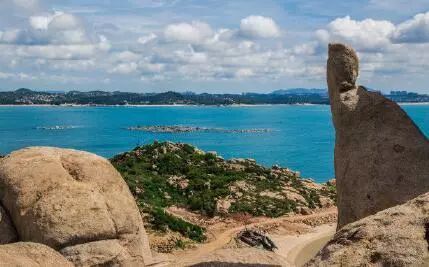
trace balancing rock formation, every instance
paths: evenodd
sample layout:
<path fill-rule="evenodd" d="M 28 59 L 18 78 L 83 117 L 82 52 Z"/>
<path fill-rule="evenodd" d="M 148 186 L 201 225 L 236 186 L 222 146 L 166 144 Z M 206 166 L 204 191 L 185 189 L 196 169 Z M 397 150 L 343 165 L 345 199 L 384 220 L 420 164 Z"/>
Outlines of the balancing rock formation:
<path fill-rule="evenodd" d="M 369 91 L 361 86 L 355 86 L 359 71 L 359 60 L 353 49 L 342 44 L 329 44 L 329 58 L 327 64 L 327 76 L 333 121 L 336 131 L 335 158 L 335 172 L 337 184 L 338 204 L 338 230 L 345 225 L 380 211 L 403 203 L 421 194 L 429 192 L 429 141 L 403 110 L 395 103 L 387 99 L 378 93 Z"/>
<path fill-rule="evenodd" d="M 78 266 L 143 266 L 153 263 L 147 237 L 138 208 L 125 182 L 108 160 L 90 153 L 73 150 L 45 147 L 33 147 L 16 151 L 0 160 L 0 202 L 4 209 L 0 209 L 1 214 L 9 215 L 10 219 L 0 220 L 0 229 L 9 229 L 4 237 L 0 231 L 0 243 L 14 242 L 14 229 L 20 241 L 39 243 L 46 245 L 61 253 L 68 260 Z M 13 227 L 8 228 L 12 223 Z"/>
<path fill-rule="evenodd" d="M 340 266 L 429 266 L 429 252 L 428 248 L 429 242 L 429 192 L 404 204 L 387 209 L 376 214 L 347 225 L 337 232 L 332 240 L 320 251 L 316 257 L 306 264 L 307 267 Z"/>

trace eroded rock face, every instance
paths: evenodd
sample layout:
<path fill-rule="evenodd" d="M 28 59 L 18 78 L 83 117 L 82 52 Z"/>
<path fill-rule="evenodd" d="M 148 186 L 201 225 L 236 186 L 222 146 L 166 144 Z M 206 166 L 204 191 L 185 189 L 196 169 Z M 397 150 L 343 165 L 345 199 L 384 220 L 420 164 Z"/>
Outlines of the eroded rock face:
<path fill-rule="evenodd" d="M 99 241 L 91 242 L 70 247 L 68 247 L 60 251 L 66 258 L 75 264 L 75 266 L 139 266 L 140 264 L 139 260 L 131 256 L 127 250 L 124 247 L 119 240 L 105 240 Z"/>
<path fill-rule="evenodd" d="M 0 204 L 0 245 L 15 242 L 17 241 L 17 235 L 12 223 L 9 217 L 6 212 Z"/>
<path fill-rule="evenodd" d="M 82 262 L 81 258 L 91 258 L 90 254 L 94 252 L 94 257 L 100 257 L 103 251 L 107 252 L 106 259 L 111 255 L 110 247 L 103 250 L 97 243 L 97 249 L 85 251 L 85 247 L 94 247 L 94 241 L 110 240 L 122 248 L 122 255 L 127 255 L 119 258 L 125 262 L 133 261 L 142 266 L 151 263 L 151 253 L 138 209 L 134 200 L 125 182 L 120 175 L 107 160 L 90 153 L 73 150 L 45 147 L 33 147 L 20 150 L 12 153 L 0 162 L 0 201 L 8 212 L 21 240 L 45 244 L 57 250 L 67 251 L 67 256 L 74 254 L 69 258 L 77 263 Z M 87 254 L 80 258 L 76 255 L 83 251 Z"/>
<path fill-rule="evenodd" d="M 5 245 L 0 245 L 0 266 L 17 267 L 27 266 L 38 267 L 56 267 L 60 266 L 65 267 L 73 267 L 74 265 L 70 262 L 66 260 L 63 256 L 54 250 L 47 246 L 40 244 L 32 243 L 21 242 Z"/>
<path fill-rule="evenodd" d="M 429 252 L 428 248 L 429 242 L 429 192 L 406 203 L 380 212 L 376 214 L 347 225 L 337 232 L 333 239 L 323 248 L 313 260 L 306 265 L 307 267 L 314 266 L 429 266 Z"/>
<path fill-rule="evenodd" d="M 359 71 L 359 63 L 357 55 L 351 48 L 341 44 L 330 44 L 329 49 L 329 57 L 327 67 L 327 77 L 334 125 L 336 130 L 335 161 L 335 169 L 338 197 L 338 203 L 339 215 L 338 228 L 387 208 L 403 203 L 419 195 L 429 191 L 429 141 L 403 110 L 395 103 L 387 99 L 378 93 L 369 91 L 361 86 L 355 86 Z"/>

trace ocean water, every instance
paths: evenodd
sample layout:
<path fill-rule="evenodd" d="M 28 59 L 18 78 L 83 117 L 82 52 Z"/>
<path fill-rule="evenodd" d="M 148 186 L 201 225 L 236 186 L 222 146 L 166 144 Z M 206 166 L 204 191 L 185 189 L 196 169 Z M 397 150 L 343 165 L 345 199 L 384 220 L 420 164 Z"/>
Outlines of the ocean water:
<path fill-rule="evenodd" d="M 0 154 L 6 154 L 14 150 L 29 146 L 55 146 L 89 151 L 105 157 L 110 157 L 118 153 L 133 149 L 137 145 L 166 140 L 189 143 L 207 151 L 216 151 L 225 158 L 254 158 L 260 163 L 267 166 L 278 164 L 301 172 L 301 176 L 312 178 L 320 182 L 326 181 L 334 176 L 333 163 L 334 135 L 329 106 L 319 105 L 300 106 L 292 105 L 280 105 L 276 106 L 218 107 L 183 106 L 149 107 L 38 107 L 34 106 L 18 107 L 0 106 Z M 221 132 L 157 133 L 130 131 L 125 128 L 139 125 L 177 125 L 237 130 L 244 129 L 270 129 L 270 131 L 253 133 Z M 429 105 L 404 105 L 403 107 L 425 134 L 429 136 Z"/>

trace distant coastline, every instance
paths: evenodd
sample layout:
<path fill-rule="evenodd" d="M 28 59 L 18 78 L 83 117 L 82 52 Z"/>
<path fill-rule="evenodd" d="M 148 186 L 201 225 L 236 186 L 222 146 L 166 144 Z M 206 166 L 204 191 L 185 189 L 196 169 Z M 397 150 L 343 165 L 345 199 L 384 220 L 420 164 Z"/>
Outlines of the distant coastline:
<path fill-rule="evenodd" d="M 225 106 L 232 107 L 236 106 L 241 107 L 279 105 L 329 105 L 329 97 L 326 89 L 309 89 L 299 88 L 283 90 L 279 90 L 269 93 L 216 94 L 202 93 L 199 94 L 191 92 L 182 93 L 171 91 L 160 93 L 137 93 L 114 91 L 116 92 L 96 91 L 83 92 L 77 91 L 59 92 L 34 91 L 29 89 L 23 88 L 13 91 L 0 92 L 0 105 L 21 106 L 68 106 L 72 107 L 77 106 L 110 106 L 152 107 L 171 106 L 177 107 L 182 106 Z M 396 102 L 401 103 L 413 104 L 418 103 L 429 103 L 429 95 L 415 93 L 404 91 L 391 91 L 386 97 Z"/>
<path fill-rule="evenodd" d="M 216 105 L 194 104 L 140 104 L 116 105 L 94 104 L 62 104 L 58 105 L 50 104 L 0 104 L 0 107 L 128 107 L 132 108 L 161 107 L 220 107 L 234 107 L 238 108 L 243 107 L 258 107 L 281 106 L 327 106 L 330 104 L 324 104 L 302 103 L 297 103 L 293 104 L 242 104 L 220 105 Z M 429 102 L 397 102 L 399 106 L 425 105 L 429 105 Z"/>
<path fill-rule="evenodd" d="M 0 104 L 0 107 L 261 107 L 268 106 L 266 107 L 273 106 L 328 106 L 328 104 L 299 103 L 293 104 L 241 104 L 219 105 L 193 104 L 139 104 L 117 105 L 93 104 L 62 104 L 58 105 L 52 104 Z M 429 104 L 428 102 L 421 104 Z"/>

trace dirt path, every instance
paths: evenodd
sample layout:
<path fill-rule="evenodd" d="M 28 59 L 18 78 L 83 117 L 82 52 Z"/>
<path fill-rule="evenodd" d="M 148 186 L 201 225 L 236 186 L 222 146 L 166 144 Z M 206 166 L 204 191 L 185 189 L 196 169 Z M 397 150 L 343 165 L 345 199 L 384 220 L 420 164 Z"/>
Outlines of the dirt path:
<path fill-rule="evenodd" d="M 205 258 L 203 257 L 210 254 L 214 251 L 223 247 L 229 243 L 234 236 L 246 227 L 249 228 L 260 226 L 268 225 L 276 223 L 287 222 L 298 222 L 304 219 L 309 220 L 329 215 L 336 214 L 336 208 L 329 209 L 309 215 L 303 215 L 285 216 L 277 218 L 269 219 L 259 222 L 249 224 L 246 226 L 240 226 L 232 228 L 222 232 L 215 235 L 215 239 L 207 243 L 200 245 L 195 249 L 190 250 L 177 253 L 176 257 L 177 259 L 173 266 L 187 266 L 194 263 L 198 262 L 198 259 Z M 289 256 L 281 253 L 280 255 L 286 258 Z M 301 241 L 303 242 L 309 241 L 306 239 Z M 301 244 L 298 241 L 297 245 Z"/>
<path fill-rule="evenodd" d="M 315 256 L 321 247 L 325 244 L 331 239 L 335 232 L 336 226 L 335 224 L 326 224 L 319 226 L 315 227 L 312 232 L 300 235 L 271 235 L 272 240 L 275 242 L 279 249 L 274 252 L 284 257 L 285 257 L 291 266 L 302 266 L 308 261 Z"/>

